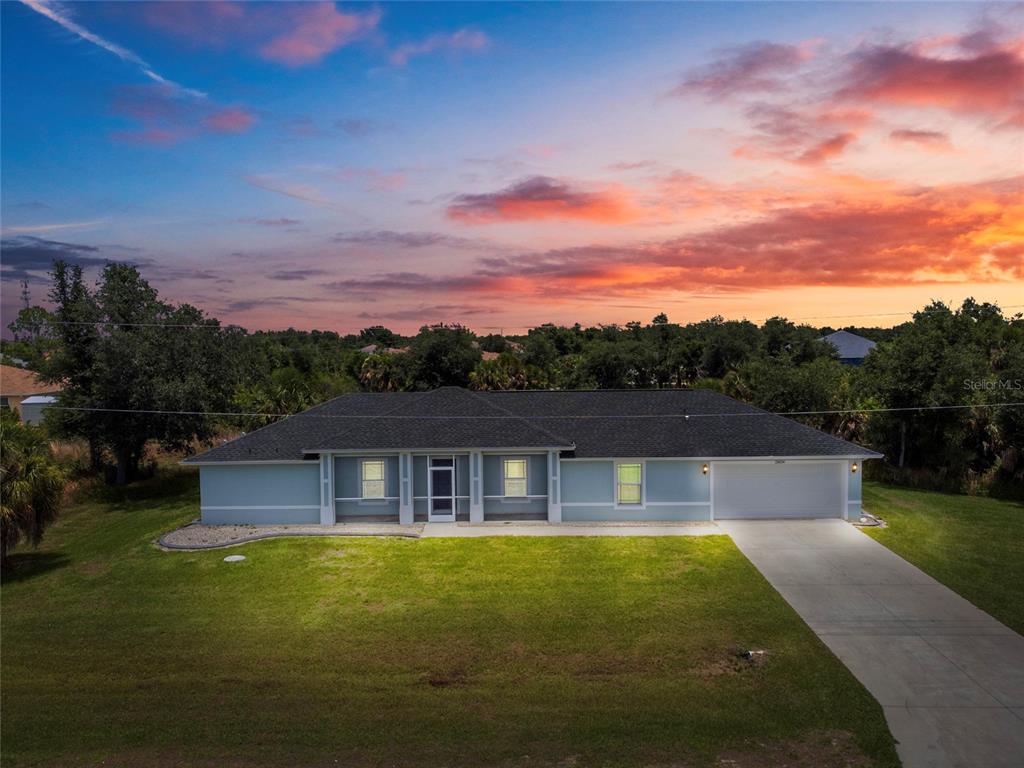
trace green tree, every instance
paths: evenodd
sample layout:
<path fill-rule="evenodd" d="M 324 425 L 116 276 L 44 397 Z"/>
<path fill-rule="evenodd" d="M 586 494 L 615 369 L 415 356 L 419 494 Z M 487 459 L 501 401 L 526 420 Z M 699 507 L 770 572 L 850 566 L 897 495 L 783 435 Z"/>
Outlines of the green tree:
<path fill-rule="evenodd" d="M 116 464 L 116 482 L 123 483 L 135 477 L 147 443 L 153 439 L 169 450 L 181 450 L 193 441 L 210 438 L 216 422 L 204 414 L 229 410 L 239 371 L 232 355 L 234 330 L 226 330 L 193 306 L 166 304 L 132 265 L 107 264 L 93 293 L 83 283 L 81 270 L 58 263 L 54 265 L 52 295 L 58 320 L 74 321 L 60 326 L 61 345 L 44 367 L 47 377 L 64 382 L 60 409 L 51 414 L 53 426 L 64 436 L 87 438 L 93 447 L 109 450 Z"/>
<path fill-rule="evenodd" d="M 423 327 L 411 343 L 409 352 L 400 356 L 398 364 L 405 368 L 407 381 L 410 389 L 423 390 L 446 386 L 468 387 L 471 373 L 481 359 L 481 351 L 473 345 L 474 337 L 468 330 L 460 326 L 438 326 Z"/>
<path fill-rule="evenodd" d="M 13 343 L 5 340 L 4 347 L 5 354 L 25 360 L 31 369 L 38 370 L 46 358 L 56 347 L 58 342 L 54 323 L 55 319 L 54 315 L 43 307 L 35 306 L 21 308 L 15 320 L 8 325 L 13 337 Z"/>
<path fill-rule="evenodd" d="M 386 392 L 395 391 L 401 388 L 402 382 L 398 365 L 396 365 L 395 355 L 381 352 L 366 356 L 361 365 L 359 379 L 362 386 L 372 392 Z"/>
<path fill-rule="evenodd" d="M 0 563 L 6 565 L 10 551 L 22 540 L 38 545 L 45 530 L 57 517 L 65 486 L 65 474 L 54 458 L 41 428 L 23 425 L 10 412 L 0 414 L 0 485 L 4 491 L 0 495 Z"/>

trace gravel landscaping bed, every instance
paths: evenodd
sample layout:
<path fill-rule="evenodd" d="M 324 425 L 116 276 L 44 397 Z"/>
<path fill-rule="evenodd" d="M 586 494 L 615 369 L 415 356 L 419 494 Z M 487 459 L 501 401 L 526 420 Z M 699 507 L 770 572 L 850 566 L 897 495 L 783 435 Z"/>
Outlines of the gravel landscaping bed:
<path fill-rule="evenodd" d="M 401 526 L 395 524 L 353 523 L 324 526 L 318 524 L 269 526 L 247 525 L 206 525 L 196 522 L 162 535 L 158 541 L 159 546 L 173 550 L 195 550 L 230 546 L 262 539 L 287 536 L 394 536 L 410 538 L 419 538 L 424 524 Z"/>

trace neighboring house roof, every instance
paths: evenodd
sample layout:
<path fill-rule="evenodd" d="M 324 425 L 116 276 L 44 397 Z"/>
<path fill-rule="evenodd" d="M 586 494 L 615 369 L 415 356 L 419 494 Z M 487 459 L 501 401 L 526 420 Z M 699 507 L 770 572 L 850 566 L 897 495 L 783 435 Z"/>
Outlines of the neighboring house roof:
<path fill-rule="evenodd" d="M 345 394 L 312 409 L 267 426 L 191 458 L 185 463 L 301 460 L 326 451 L 362 451 L 500 449 L 558 449 L 577 457 L 752 457 L 779 456 L 867 457 L 881 455 L 806 426 L 706 390 L 624 390 L 477 392 L 451 387 L 420 393 Z"/>
<path fill-rule="evenodd" d="M 57 399 L 55 396 L 45 395 L 29 396 L 21 400 L 20 405 L 51 405 L 57 403 Z"/>
<path fill-rule="evenodd" d="M 839 359 L 864 359 L 877 342 L 843 330 L 824 336 L 822 340 L 831 344 L 836 348 Z"/>
<path fill-rule="evenodd" d="M 6 365 L 0 365 L 0 395 L 10 397 L 59 392 L 62 388 L 61 384 L 46 383 L 34 372 L 24 369 Z"/>
<path fill-rule="evenodd" d="M 487 361 L 492 361 L 496 360 L 500 357 L 500 353 L 491 351 L 482 351 L 482 360 Z"/>
<path fill-rule="evenodd" d="M 371 344 L 360 348 L 359 351 L 368 354 L 375 354 L 379 353 L 384 354 L 401 354 L 409 351 L 409 347 L 400 347 L 396 348 L 392 347 L 382 347 L 379 345 Z"/>

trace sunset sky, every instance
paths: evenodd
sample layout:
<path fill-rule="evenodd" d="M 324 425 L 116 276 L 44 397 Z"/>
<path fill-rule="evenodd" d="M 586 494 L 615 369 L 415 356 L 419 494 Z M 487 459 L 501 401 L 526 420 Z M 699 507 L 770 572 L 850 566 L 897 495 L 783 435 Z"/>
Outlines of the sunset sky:
<path fill-rule="evenodd" d="M 2 3 L 2 289 L 4 325 L 20 309 L 20 280 L 28 278 L 34 302 L 46 298 L 46 271 L 55 256 L 96 270 L 107 260 L 134 262 L 166 298 L 195 304 L 220 319 L 253 328 L 318 328 L 349 332 L 380 323 L 404 332 L 439 320 L 510 332 L 545 322 L 620 323 L 666 312 L 673 321 L 782 315 L 819 324 L 894 324 L 931 299 L 958 302 L 968 295 L 1014 307 L 1024 303 L 1024 5 L 966 3 L 614 4 L 59 3 L 29 0 Z"/>

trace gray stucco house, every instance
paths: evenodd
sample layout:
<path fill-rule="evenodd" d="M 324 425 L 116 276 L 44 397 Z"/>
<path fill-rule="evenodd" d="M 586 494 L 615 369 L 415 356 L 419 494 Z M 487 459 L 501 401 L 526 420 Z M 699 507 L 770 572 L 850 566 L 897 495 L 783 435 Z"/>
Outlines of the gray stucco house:
<path fill-rule="evenodd" d="M 204 524 L 334 523 L 367 520 L 401 523 L 516 520 L 577 521 L 679 521 L 769 517 L 859 517 L 862 461 L 881 455 L 790 420 L 705 390 L 645 390 L 473 392 L 452 387 L 417 393 L 347 394 L 183 461 L 200 467 L 201 514 Z"/>

